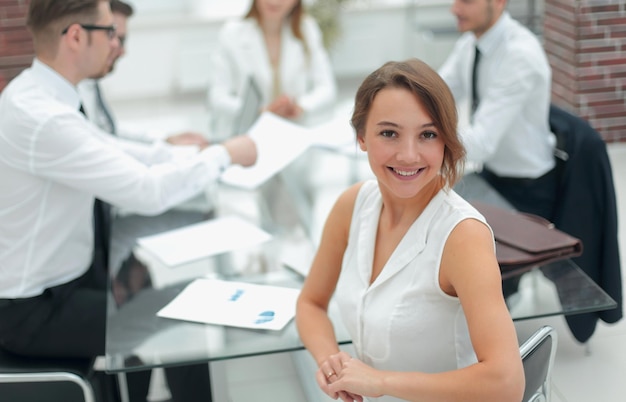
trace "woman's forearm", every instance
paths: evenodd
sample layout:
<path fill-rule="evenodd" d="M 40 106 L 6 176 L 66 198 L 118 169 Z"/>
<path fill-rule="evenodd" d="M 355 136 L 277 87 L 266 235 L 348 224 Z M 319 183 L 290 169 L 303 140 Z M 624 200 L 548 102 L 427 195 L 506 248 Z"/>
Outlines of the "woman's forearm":
<path fill-rule="evenodd" d="M 339 348 L 337 342 L 333 326 L 325 310 L 309 302 L 300 300 L 297 306 L 296 323 L 300 337 L 304 345 L 314 358 L 318 365 L 331 355 L 339 352 Z"/>

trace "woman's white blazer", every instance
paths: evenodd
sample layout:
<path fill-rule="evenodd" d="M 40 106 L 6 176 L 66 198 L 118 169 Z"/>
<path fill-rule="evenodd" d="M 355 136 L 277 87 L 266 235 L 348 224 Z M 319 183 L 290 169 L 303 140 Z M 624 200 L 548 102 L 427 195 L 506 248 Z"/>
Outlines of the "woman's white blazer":
<path fill-rule="evenodd" d="M 227 21 L 220 31 L 218 48 L 213 58 L 211 77 L 208 99 L 216 130 L 232 130 L 232 123 L 243 102 L 244 91 L 249 77 L 253 77 L 262 93 L 264 105 L 272 101 L 273 77 L 271 65 L 262 32 L 254 18 Z M 302 18 L 302 32 L 308 48 L 307 52 L 302 42 L 292 35 L 290 25 L 286 23 L 282 31 L 280 59 L 280 78 L 282 93 L 294 98 L 303 111 L 303 120 L 308 121 L 315 115 L 332 109 L 336 100 L 337 88 L 329 57 L 323 45 L 321 32 L 316 22 L 309 15 Z"/>

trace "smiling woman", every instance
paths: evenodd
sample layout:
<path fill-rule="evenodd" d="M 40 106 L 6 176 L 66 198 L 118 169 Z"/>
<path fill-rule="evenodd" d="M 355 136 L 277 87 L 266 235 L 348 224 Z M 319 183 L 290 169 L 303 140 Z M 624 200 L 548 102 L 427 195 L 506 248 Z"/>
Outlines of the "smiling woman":
<path fill-rule="evenodd" d="M 319 247 L 297 302 L 296 321 L 301 339 L 318 364 L 316 379 L 321 390 L 332 398 L 360 402 L 367 396 L 386 402 L 412 400 L 520 401 L 523 392 L 524 378 L 515 330 L 502 295 L 500 271 L 496 260 L 492 233 L 483 216 L 451 189 L 459 177 L 465 152 L 456 131 L 456 112 L 452 94 L 438 74 L 422 61 L 412 59 L 404 62 L 388 62 L 369 75 L 357 91 L 352 122 L 361 149 L 367 153 L 370 166 L 377 179 L 351 186 L 340 196 L 328 216 Z M 333 295 L 354 346 L 355 356 L 339 350 L 327 309 Z"/>

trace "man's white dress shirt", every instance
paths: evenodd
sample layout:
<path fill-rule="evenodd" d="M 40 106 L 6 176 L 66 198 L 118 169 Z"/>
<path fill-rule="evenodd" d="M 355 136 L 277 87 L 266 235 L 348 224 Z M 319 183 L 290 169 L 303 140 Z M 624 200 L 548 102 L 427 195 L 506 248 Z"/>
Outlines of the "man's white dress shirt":
<path fill-rule="evenodd" d="M 144 130 L 131 130 L 123 124 L 119 124 L 103 93 L 98 94 L 99 80 L 91 79 L 85 79 L 80 82 L 77 87 L 80 99 L 88 119 L 103 131 L 128 141 L 129 147 L 137 142 L 142 143 L 139 147 L 145 155 L 140 159 L 145 162 L 152 163 L 170 161 L 176 158 L 187 158 L 197 153 L 199 149 L 196 145 L 172 145 L 166 142 L 167 133 L 163 131 L 159 132 Z M 207 212 L 213 210 L 216 188 L 209 188 L 206 192 L 176 207 L 183 209 L 197 209 Z M 113 209 L 115 215 L 123 215 L 129 212 L 117 208 Z M 143 144 L 149 144 L 151 147 L 144 147 Z"/>
<path fill-rule="evenodd" d="M 467 32 L 460 37 L 450 55 L 439 72 L 450 88 L 458 105 L 471 102 L 471 72 L 476 44 L 482 54 L 478 68 L 478 88 L 479 104 L 470 126 L 461 128 L 460 133 L 467 150 L 469 162 L 483 164 L 490 170 L 501 177 L 537 178 L 554 168 L 554 153 L 555 139 L 549 128 L 549 109 L 551 97 L 551 70 L 542 46 L 535 35 L 505 12 L 492 28 L 477 40 L 473 33 Z"/>
<path fill-rule="evenodd" d="M 45 288 L 68 282 L 80 276 L 90 267 L 93 246 L 92 211 L 95 197 L 113 205 L 142 214 L 157 214 L 202 192 L 231 163 L 226 148 L 218 145 L 209 147 L 193 157 L 154 164 L 152 147 L 121 140 L 101 131 L 79 112 L 80 102 L 76 88 L 50 67 L 35 59 L 32 66 L 9 83 L 0 97 L 0 213 L 0 298 L 18 298 L 39 295 Z"/>
<path fill-rule="evenodd" d="M 146 130 L 133 130 L 123 124 L 119 124 L 109 104 L 103 91 L 98 95 L 99 80 L 93 79 L 85 79 L 78 84 L 77 88 L 82 105 L 88 118 L 103 131 L 113 134 L 125 139 L 151 144 L 153 145 L 154 152 L 161 153 L 169 158 L 171 155 L 185 157 L 192 153 L 197 152 L 198 148 L 195 146 L 173 146 L 165 141 L 168 134 L 164 131 Z"/>

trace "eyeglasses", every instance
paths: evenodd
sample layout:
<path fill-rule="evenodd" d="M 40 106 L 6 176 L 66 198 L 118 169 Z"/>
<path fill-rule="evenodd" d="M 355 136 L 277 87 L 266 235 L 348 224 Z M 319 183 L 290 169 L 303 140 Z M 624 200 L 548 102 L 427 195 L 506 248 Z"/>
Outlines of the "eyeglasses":
<path fill-rule="evenodd" d="M 109 39 L 112 40 L 116 35 L 116 25 L 107 25 L 109 26 L 90 24 L 77 24 L 82 28 L 88 31 L 100 30 L 105 31 Z M 62 35 L 66 35 L 68 31 L 71 25 L 70 25 L 61 32 Z"/>

